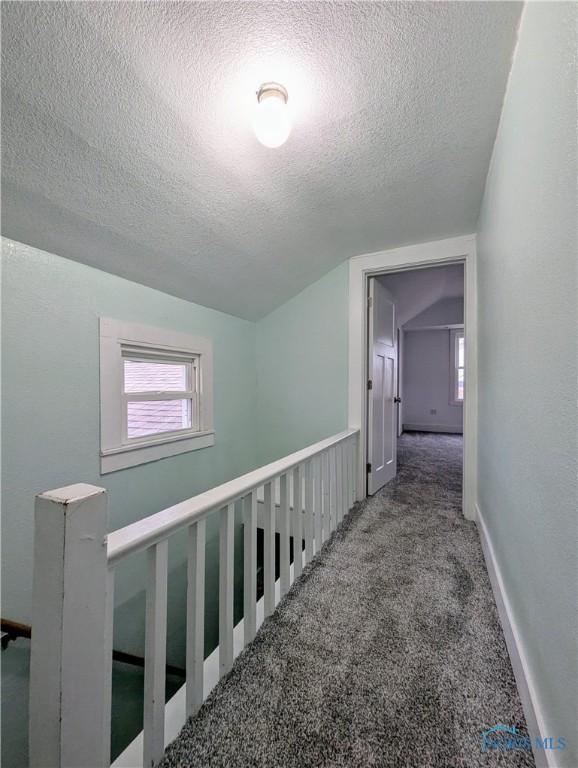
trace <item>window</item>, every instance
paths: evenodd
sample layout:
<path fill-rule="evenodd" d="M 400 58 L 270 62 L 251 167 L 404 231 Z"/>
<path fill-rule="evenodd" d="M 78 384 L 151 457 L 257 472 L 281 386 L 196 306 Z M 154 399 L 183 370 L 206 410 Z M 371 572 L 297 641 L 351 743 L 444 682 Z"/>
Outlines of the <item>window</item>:
<path fill-rule="evenodd" d="M 123 350 L 124 389 L 123 394 L 123 437 L 127 440 L 136 440 L 153 435 L 172 433 L 188 430 L 198 431 L 197 380 L 197 371 L 196 356 L 185 356 L 172 358 L 166 358 L 156 351 L 151 350 L 148 357 L 138 350 Z"/>
<path fill-rule="evenodd" d="M 212 425 L 212 347 L 208 340 L 179 333 L 101 318 L 100 327 L 101 367 L 101 473 L 105 473 L 215 444 Z"/>
<path fill-rule="evenodd" d="M 463 403 L 464 399 L 465 375 L 465 336 L 463 330 L 452 330 L 450 333 L 450 383 L 451 388 L 450 395 L 450 404 L 459 405 Z"/>

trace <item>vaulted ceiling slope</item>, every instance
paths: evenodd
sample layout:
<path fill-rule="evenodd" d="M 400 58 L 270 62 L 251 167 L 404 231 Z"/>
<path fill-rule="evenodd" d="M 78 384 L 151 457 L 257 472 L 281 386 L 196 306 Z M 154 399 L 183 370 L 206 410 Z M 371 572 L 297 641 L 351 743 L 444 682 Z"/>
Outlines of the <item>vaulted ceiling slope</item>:
<path fill-rule="evenodd" d="M 402 326 L 428 309 L 441 301 L 464 297 L 464 268 L 462 264 L 449 265 L 403 271 L 382 275 L 378 279 L 391 293 L 396 303 L 396 315 L 398 325 Z"/>
<path fill-rule="evenodd" d="M 260 318 L 351 255 L 474 231 L 513 50 L 521 4 L 504 2 L 361 3 L 95 2 L 17 2 L 2 2 L 2 222 L 4 235 L 196 302 L 251 319 Z M 251 129 L 251 112 L 259 84 L 275 79 L 287 87 L 295 125 L 287 143 L 275 151 L 259 145 Z"/>

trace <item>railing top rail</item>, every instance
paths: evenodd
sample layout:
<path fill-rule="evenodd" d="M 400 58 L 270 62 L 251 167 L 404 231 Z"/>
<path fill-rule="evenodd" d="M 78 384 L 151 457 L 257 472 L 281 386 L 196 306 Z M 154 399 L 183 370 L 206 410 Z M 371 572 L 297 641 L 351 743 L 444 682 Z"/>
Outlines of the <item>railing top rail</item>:
<path fill-rule="evenodd" d="M 107 538 L 107 556 L 109 565 L 114 565 L 127 556 L 143 550 L 167 538 L 181 529 L 207 516 L 210 512 L 219 509 L 244 496 L 256 488 L 291 470 L 295 467 L 358 433 L 359 429 L 348 429 L 280 459 L 206 491 L 173 506 L 110 533 Z"/>

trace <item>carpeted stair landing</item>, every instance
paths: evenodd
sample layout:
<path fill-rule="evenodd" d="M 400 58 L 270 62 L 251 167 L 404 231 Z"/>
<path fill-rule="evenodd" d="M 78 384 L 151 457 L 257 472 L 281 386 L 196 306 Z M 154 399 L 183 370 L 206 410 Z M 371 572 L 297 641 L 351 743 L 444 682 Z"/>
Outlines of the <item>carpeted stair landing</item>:
<path fill-rule="evenodd" d="M 257 767 L 300 768 L 382 766 L 395 768 L 534 765 L 531 752 L 523 750 L 481 752 L 481 732 L 500 722 L 526 733 L 524 717 L 499 622 L 475 525 L 461 517 L 461 437 L 415 433 L 400 438 L 398 477 L 374 497 L 356 507 L 293 588 L 200 710 L 168 749 L 161 765 L 192 768 Z"/>

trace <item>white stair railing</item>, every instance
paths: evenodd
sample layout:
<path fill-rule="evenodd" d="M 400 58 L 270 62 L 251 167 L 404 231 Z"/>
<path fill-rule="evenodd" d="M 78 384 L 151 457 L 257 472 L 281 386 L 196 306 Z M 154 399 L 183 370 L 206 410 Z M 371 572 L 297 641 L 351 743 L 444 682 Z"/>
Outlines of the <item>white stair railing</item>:
<path fill-rule="evenodd" d="M 176 729 L 198 710 L 218 678 L 230 670 L 236 652 L 253 640 L 261 620 L 273 612 L 276 605 L 357 499 L 356 480 L 359 430 L 348 430 L 106 535 L 107 523 L 107 499 L 105 489 L 79 484 L 38 495 L 35 510 L 35 550 L 30 695 L 30 763 L 33 768 L 97 768 L 110 766 L 110 737 L 114 569 L 122 560 L 138 552 L 147 552 L 143 733 L 131 746 L 129 763 L 120 759 L 114 764 L 153 767 L 162 758 L 166 744 L 176 735 L 166 733 L 165 686 L 167 619 L 168 537 L 181 530 L 188 529 L 186 676 L 184 706 Z M 205 534 L 207 517 L 219 514 L 219 641 L 216 680 L 206 676 L 209 660 L 204 660 L 205 578 Z M 234 512 L 236 500 L 243 504 L 244 588 L 244 612 L 241 644 L 238 640 L 241 625 L 233 626 Z M 264 597 L 257 602 L 257 537 L 258 509 L 264 531 Z M 280 581 L 275 581 L 275 531 L 280 532 Z M 298 543 L 290 563 L 290 538 Z"/>

